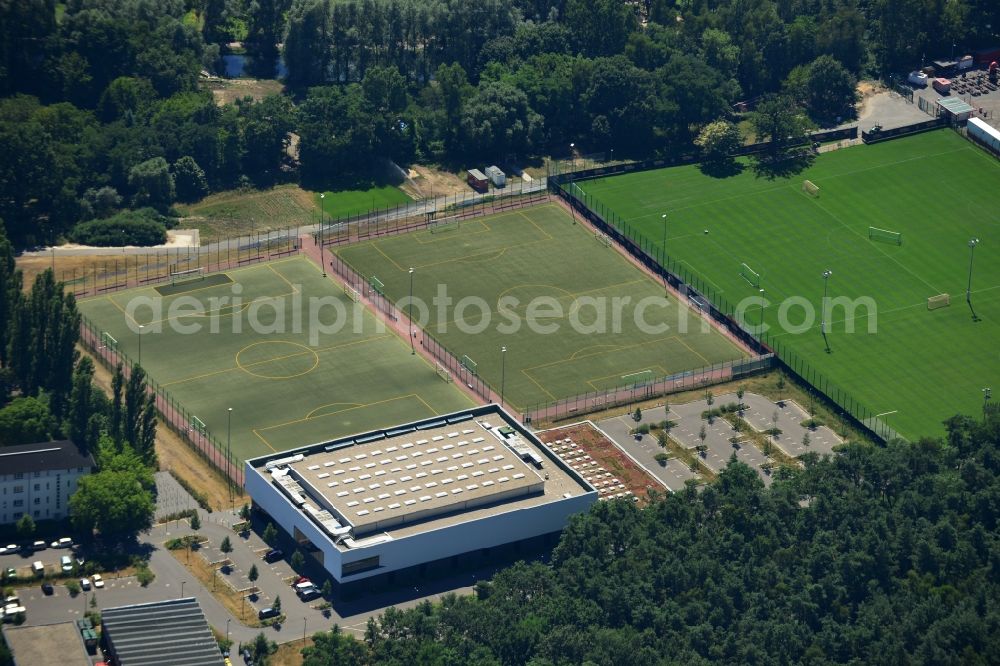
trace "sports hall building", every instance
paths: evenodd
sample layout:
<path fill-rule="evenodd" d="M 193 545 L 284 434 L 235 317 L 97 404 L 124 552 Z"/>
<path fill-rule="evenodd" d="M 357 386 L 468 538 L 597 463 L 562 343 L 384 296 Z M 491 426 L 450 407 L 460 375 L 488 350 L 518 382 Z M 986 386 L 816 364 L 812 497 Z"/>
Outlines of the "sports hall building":
<path fill-rule="evenodd" d="M 507 549 L 551 544 L 573 514 L 586 511 L 598 496 L 594 488 L 497 405 L 489 405 L 257 458 L 246 461 L 246 487 L 257 509 L 264 511 L 322 565 L 342 587 L 363 581 L 365 587 L 425 574 L 430 566 L 442 571 L 472 557 L 484 558 Z"/>

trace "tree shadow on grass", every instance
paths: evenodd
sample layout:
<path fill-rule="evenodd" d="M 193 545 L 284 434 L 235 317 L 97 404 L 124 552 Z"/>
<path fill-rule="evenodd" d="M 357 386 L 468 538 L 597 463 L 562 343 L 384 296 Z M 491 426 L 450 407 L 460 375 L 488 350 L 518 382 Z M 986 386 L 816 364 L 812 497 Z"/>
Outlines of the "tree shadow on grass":
<path fill-rule="evenodd" d="M 700 163 L 698 167 L 702 174 L 714 178 L 722 179 L 732 177 L 738 175 L 743 172 L 745 168 L 744 164 L 735 159 L 726 159 Z"/>
<path fill-rule="evenodd" d="M 751 167 L 756 177 L 771 180 L 782 178 L 788 178 L 802 172 L 810 166 L 815 159 L 815 153 L 810 149 L 801 149 L 794 152 L 785 153 L 776 155 L 761 154 L 754 157 Z"/>

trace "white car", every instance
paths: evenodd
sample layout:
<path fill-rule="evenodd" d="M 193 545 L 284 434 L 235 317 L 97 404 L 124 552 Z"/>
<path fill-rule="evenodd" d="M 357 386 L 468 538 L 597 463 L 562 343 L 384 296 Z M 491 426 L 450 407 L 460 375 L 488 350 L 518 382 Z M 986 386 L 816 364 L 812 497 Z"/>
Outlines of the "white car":
<path fill-rule="evenodd" d="M 85 591 L 89 591 L 91 588 L 91 581 L 87 578 L 81 578 L 79 582 L 82 590 Z"/>
<path fill-rule="evenodd" d="M 91 579 L 93 584 L 94 588 L 105 588 L 105 582 L 100 574 L 94 574 Z"/>
<path fill-rule="evenodd" d="M 64 537 L 52 542 L 50 545 L 51 548 L 68 548 L 72 547 L 73 543 L 72 539 L 68 537 Z"/>

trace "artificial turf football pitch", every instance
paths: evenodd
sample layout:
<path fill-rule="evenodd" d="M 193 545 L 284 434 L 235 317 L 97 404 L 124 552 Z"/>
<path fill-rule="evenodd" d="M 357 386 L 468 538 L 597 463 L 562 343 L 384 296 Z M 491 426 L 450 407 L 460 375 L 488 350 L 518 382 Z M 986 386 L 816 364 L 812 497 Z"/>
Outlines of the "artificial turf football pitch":
<path fill-rule="evenodd" d="M 423 328 L 457 357 L 466 356 L 475 364 L 476 372 L 518 410 L 586 392 L 597 392 L 746 357 L 742 350 L 672 296 L 664 301 L 664 285 L 639 269 L 554 203 L 464 221 L 436 233 L 426 230 L 336 248 L 337 255 L 366 278 L 376 277 L 384 286 L 384 293 L 397 304 L 409 294 L 412 267 L 414 299 L 429 306 Z M 452 301 L 442 312 L 435 303 L 443 303 L 442 294 Z"/>
<path fill-rule="evenodd" d="M 80 301 L 80 310 L 99 330 L 109 332 L 119 348 L 134 360 L 141 359 L 142 367 L 187 411 L 201 420 L 221 443 L 226 440 L 228 408 L 232 408 L 232 446 L 234 456 L 240 460 L 380 427 L 385 427 L 469 407 L 473 403 L 452 384 L 442 382 L 429 362 L 411 354 L 407 341 L 379 324 L 372 314 L 346 297 L 341 286 L 321 276 L 319 268 L 305 258 L 292 258 L 233 270 L 174 287 L 139 288 Z M 327 298 L 327 304 L 316 310 L 316 321 L 331 330 L 339 319 L 345 325 L 338 332 L 325 332 L 309 322 L 310 297 Z M 136 324 L 142 324 L 141 349 L 139 335 L 126 325 L 130 314 Z M 130 310 L 142 303 L 160 303 L 160 313 L 146 305 Z M 242 299 L 240 304 L 217 299 L 236 297 Z M 199 331 L 179 330 L 200 325 Z M 296 313 L 296 299 L 301 303 L 300 314 Z"/>
<path fill-rule="evenodd" d="M 958 413 L 976 415 L 982 410 L 985 387 L 1000 387 L 1000 163 L 950 130 L 941 130 L 873 145 L 863 145 L 822 154 L 805 170 L 791 177 L 762 178 L 748 168 L 729 178 L 709 177 L 692 165 L 577 182 L 592 204 L 612 211 L 656 246 L 661 243 L 665 213 L 667 262 L 695 274 L 713 293 L 733 304 L 746 303 L 748 324 L 759 324 L 760 287 L 765 290 L 768 339 L 803 360 L 840 392 L 865 405 L 886 424 L 908 438 L 942 433 L 942 420 Z M 872 298 L 877 307 L 876 332 L 868 333 L 867 310 L 860 308 L 850 322 L 843 307 L 831 311 L 827 350 L 821 331 L 820 305 L 827 269 L 829 297 Z M 793 297 L 802 297 L 814 306 L 815 319 L 800 333 L 779 326 L 779 309 Z M 869 226 L 902 232 L 901 246 L 869 239 Z M 950 306 L 929 311 L 926 299 L 942 293 L 950 294 Z M 793 325 L 805 323 L 803 307 L 793 305 L 786 314 Z M 759 288 L 740 275 L 742 262 L 760 275 Z M 971 300 L 978 322 L 965 301 L 971 258 L 973 262 Z M 811 197 L 801 190 L 805 178 L 819 187 L 819 197 Z M 980 240 L 973 253 L 968 244 L 973 237 Z"/>

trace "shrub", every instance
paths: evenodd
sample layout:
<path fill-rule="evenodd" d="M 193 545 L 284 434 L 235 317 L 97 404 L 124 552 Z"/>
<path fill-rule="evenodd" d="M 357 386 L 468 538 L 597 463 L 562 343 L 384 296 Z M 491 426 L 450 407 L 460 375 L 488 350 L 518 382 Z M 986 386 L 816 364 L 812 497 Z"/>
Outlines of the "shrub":
<path fill-rule="evenodd" d="M 821 419 L 813 417 L 802 421 L 800 425 L 811 430 L 814 430 L 821 426 L 825 425 L 825 422 Z"/>
<path fill-rule="evenodd" d="M 654 458 L 658 464 L 659 463 L 662 466 L 666 466 L 667 461 L 669 460 L 669 456 L 665 453 L 659 453 L 654 456 Z"/>
<path fill-rule="evenodd" d="M 116 246 L 129 245 L 148 246 L 166 243 L 166 218 L 149 208 L 132 211 L 124 211 L 109 218 L 86 221 L 75 225 L 69 235 L 71 240 L 79 244 L 98 246 Z"/>
<path fill-rule="evenodd" d="M 196 489 L 184 479 L 175 473 L 173 469 L 169 469 L 168 471 L 178 483 L 180 485 L 192 496 L 201 508 L 211 514 L 213 510 L 209 503 L 206 495 Z"/>
<path fill-rule="evenodd" d="M 633 429 L 632 430 L 632 434 L 649 434 L 650 430 L 650 424 L 641 424 Z"/>
<path fill-rule="evenodd" d="M 75 597 L 80 594 L 81 590 L 79 583 L 75 580 L 71 579 L 66 582 L 65 585 L 66 588 L 71 597 Z"/>
<path fill-rule="evenodd" d="M 136 572 L 136 578 L 142 587 L 146 587 L 152 583 L 155 579 L 155 575 L 147 566 L 139 567 Z"/>

